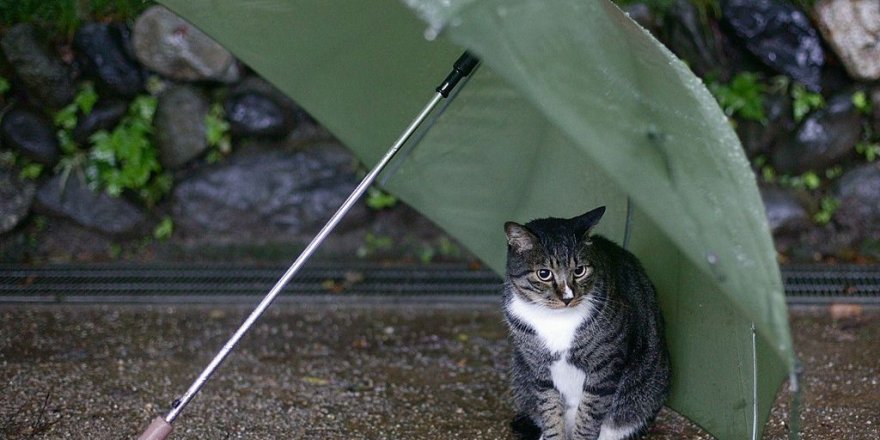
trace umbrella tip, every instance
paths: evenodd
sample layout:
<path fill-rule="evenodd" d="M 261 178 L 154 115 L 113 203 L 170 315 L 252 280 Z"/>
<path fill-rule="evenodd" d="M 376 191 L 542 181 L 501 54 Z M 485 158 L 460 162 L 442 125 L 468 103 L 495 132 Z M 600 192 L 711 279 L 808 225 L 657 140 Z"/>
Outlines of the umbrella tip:
<path fill-rule="evenodd" d="M 453 65 L 453 69 L 442 83 L 436 88 L 436 92 L 447 98 L 452 90 L 458 83 L 462 79 L 470 74 L 479 62 L 478 58 L 465 51 Z"/>

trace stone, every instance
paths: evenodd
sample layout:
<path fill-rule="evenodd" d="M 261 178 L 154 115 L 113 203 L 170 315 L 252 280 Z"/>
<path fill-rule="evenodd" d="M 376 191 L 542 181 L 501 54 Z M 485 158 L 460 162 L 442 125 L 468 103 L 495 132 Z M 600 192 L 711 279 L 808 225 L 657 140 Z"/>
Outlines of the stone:
<path fill-rule="evenodd" d="M 838 56 L 849 74 L 854 78 L 861 81 L 874 81 L 880 79 L 880 2 L 873 0 L 823 0 L 816 3 L 814 7 L 814 15 L 819 29 L 827 42 Z"/>
<path fill-rule="evenodd" d="M 143 90 L 143 78 L 140 66 L 126 54 L 121 32 L 114 26 L 103 23 L 87 23 L 78 29 L 75 35 L 73 43 L 78 53 L 84 61 L 83 65 L 86 72 L 99 80 L 100 85 L 114 94 L 124 97 L 132 97 Z"/>
<path fill-rule="evenodd" d="M 72 173 L 66 178 L 61 175 L 57 175 L 42 184 L 36 194 L 37 207 L 42 212 L 56 216 L 69 218 L 80 225 L 102 233 L 116 236 L 133 235 L 145 224 L 146 215 L 138 206 L 122 197 L 112 197 L 103 192 L 93 192 L 78 173 Z"/>
<path fill-rule="evenodd" d="M 221 243 L 260 243 L 308 239 L 319 230 L 356 187 L 356 161 L 348 151 L 335 143 L 292 150 L 275 146 L 254 151 L 247 148 L 239 149 L 225 162 L 200 169 L 194 174 L 176 184 L 171 197 L 171 210 L 174 217 L 175 231 L 190 240 L 202 240 Z M 355 224 L 362 223 L 367 214 L 367 208 L 362 204 L 357 204 L 337 229 L 343 231 Z"/>
<path fill-rule="evenodd" d="M 239 136 L 254 136 L 276 138 L 284 137 L 294 128 L 296 105 L 286 96 L 266 81 L 258 77 L 249 77 L 231 90 L 224 104 L 225 113 L 230 124 L 232 134 Z"/>
<path fill-rule="evenodd" d="M 839 201 L 839 206 L 834 215 L 834 220 L 843 227 L 859 232 L 860 237 L 869 237 L 875 239 L 880 239 L 880 162 L 874 162 L 847 171 L 839 180 L 834 190 L 834 195 Z"/>
<path fill-rule="evenodd" d="M 180 81 L 200 81 L 209 80 L 230 83 L 238 81 L 241 73 L 237 61 L 231 53 L 197 28 L 162 6 L 153 6 L 144 11 L 137 19 L 133 30 L 132 41 L 135 53 L 142 64 L 162 75 Z"/>
<path fill-rule="evenodd" d="M 19 150 L 22 154 L 30 159 L 42 164 L 52 166 L 59 160 L 60 155 L 59 146 L 54 127 L 50 121 L 40 113 L 23 107 L 14 107 L 5 114 L 0 121 L 0 138 L 5 146 Z"/>
<path fill-rule="evenodd" d="M 128 103 L 118 99 L 112 98 L 110 99 L 101 99 L 94 105 L 91 111 L 88 115 L 78 115 L 78 122 L 72 133 L 74 140 L 80 145 L 87 145 L 89 137 L 96 132 L 102 130 L 111 130 L 116 127 L 128 111 Z"/>
<path fill-rule="evenodd" d="M 722 19 L 749 51 L 771 68 L 803 84 L 811 90 L 818 92 L 821 88 L 821 72 L 825 62 L 820 36 L 805 13 L 789 3 L 779 0 L 724 0 L 722 4 Z"/>
<path fill-rule="evenodd" d="M 871 123 L 871 127 L 874 133 L 880 133 L 880 87 L 875 87 L 870 94 L 872 108 Z"/>
<path fill-rule="evenodd" d="M 764 111 L 767 119 L 765 123 L 747 119 L 737 120 L 736 127 L 737 134 L 748 157 L 754 157 L 768 152 L 778 139 L 785 133 L 791 132 L 796 128 L 792 116 L 792 106 L 790 98 L 786 94 L 776 93 L 764 95 Z"/>
<path fill-rule="evenodd" d="M 167 89 L 159 96 L 156 112 L 154 118 L 154 136 L 159 153 L 160 163 L 167 169 L 177 168 L 202 154 L 207 148 L 207 141 L 205 135 L 205 118 L 209 110 L 210 105 L 207 96 L 198 88 L 188 85 L 177 85 Z"/>
<path fill-rule="evenodd" d="M 760 188 L 760 192 L 769 226 L 771 231 L 775 235 L 796 233 L 807 229 L 811 224 L 809 215 L 807 211 L 795 195 L 785 189 L 774 187 L 766 186 Z"/>
<path fill-rule="evenodd" d="M 647 4 L 639 2 L 634 2 L 623 6 L 625 12 L 631 19 L 650 32 L 655 35 L 658 29 L 658 21 L 655 15 Z"/>
<path fill-rule="evenodd" d="M 20 178 L 18 170 L 0 165 L 0 234 L 8 232 L 17 226 L 29 213 L 34 197 L 35 191 L 35 187 L 32 182 Z"/>
<path fill-rule="evenodd" d="M 663 22 L 663 31 L 667 45 L 676 56 L 686 61 L 695 74 L 702 77 L 709 75 L 720 76 L 722 81 L 726 81 L 728 76 L 728 69 L 723 61 L 717 40 L 712 33 L 708 32 L 695 6 L 687 0 L 679 0 L 674 2 L 665 15 Z"/>
<path fill-rule="evenodd" d="M 53 108 L 60 108 L 72 101 L 75 94 L 75 90 L 70 70 L 61 60 L 50 51 L 47 44 L 38 36 L 37 31 L 31 24 L 21 23 L 9 29 L 0 41 L 0 45 L 7 60 L 31 96 L 42 105 L 46 105 Z"/>
<path fill-rule="evenodd" d="M 794 134 L 778 142 L 771 154 L 771 162 L 779 173 L 796 175 L 809 171 L 821 171 L 833 165 L 850 152 L 861 137 L 862 121 L 859 113 L 852 102 L 852 92 L 837 95 L 829 99 L 825 107 L 812 113 L 806 117 Z"/>

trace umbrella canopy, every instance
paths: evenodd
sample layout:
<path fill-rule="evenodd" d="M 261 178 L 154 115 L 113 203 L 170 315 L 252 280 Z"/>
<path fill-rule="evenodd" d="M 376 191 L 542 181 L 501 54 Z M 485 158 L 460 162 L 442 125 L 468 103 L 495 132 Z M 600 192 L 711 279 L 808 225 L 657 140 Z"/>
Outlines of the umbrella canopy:
<path fill-rule="evenodd" d="M 673 370 L 673 389 L 668 405 L 721 439 L 743 439 L 761 431 L 780 382 L 793 370 L 794 361 L 780 277 L 756 182 L 731 126 L 699 79 L 679 60 L 609 1 L 557 0 L 433 0 L 330 2 L 319 0 L 161 0 L 167 6 L 205 31 L 305 108 L 367 164 L 373 164 L 431 96 L 431 91 L 464 48 L 484 62 L 447 108 L 437 112 L 415 148 L 388 179 L 386 187 L 449 232 L 499 273 L 503 273 L 506 244 L 502 223 L 550 216 L 571 217 L 601 204 L 609 207 L 597 232 L 628 246 L 641 260 L 657 288 L 666 322 Z"/>

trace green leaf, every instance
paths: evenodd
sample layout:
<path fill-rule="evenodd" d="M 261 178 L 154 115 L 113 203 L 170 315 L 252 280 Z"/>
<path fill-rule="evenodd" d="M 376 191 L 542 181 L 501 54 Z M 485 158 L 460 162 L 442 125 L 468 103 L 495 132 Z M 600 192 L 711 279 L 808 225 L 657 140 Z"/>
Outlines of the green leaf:
<path fill-rule="evenodd" d="M 811 111 L 819 109 L 825 106 L 825 102 L 823 97 L 817 93 L 807 91 L 803 85 L 799 84 L 794 84 L 791 89 L 791 93 L 793 109 L 793 117 L 796 122 L 800 122 Z"/>
<path fill-rule="evenodd" d="M 75 103 L 71 103 L 54 114 L 53 121 L 56 126 L 66 130 L 72 130 L 77 125 L 77 113 L 78 109 Z"/>
<path fill-rule="evenodd" d="M 98 101 L 98 96 L 92 84 L 87 82 L 81 88 L 74 98 L 73 104 L 85 115 L 91 114 L 94 104 Z"/>
<path fill-rule="evenodd" d="M 744 72 L 737 75 L 726 85 L 709 82 L 709 88 L 724 111 L 729 116 L 738 116 L 744 119 L 758 121 L 764 123 L 766 119 L 763 106 L 763 95 L 766 91 L 766 86 L 759 81 L 757 74 L 750 72 Z"/>
<path fill-rule="evenodd" d="M 9 81 L 5 78 L 1 76 L 0 77 L 0 95 L 2 95 L 9 91 L 11 89 L 11 85 Z"/>
<path fill-rule="evenodd" d="M 817 224 L 823 225 L 829 223 L 833 217 L 834 214 L 838 208 L 840 203 L 836 198 L 829 196 L 825 196 L 820 201 L 820 210 L 814 214 L 813 219 Z"/>
<path fill-rule="evenodd" d="M 169 216 L 162 217 L 162 219 L 154 229 L 153 234 L 154 238 L 158 240 L 166 240 L 171 237 L 174 229 L 173 219 Z"/>
<path fill-rule="evenodd" d="M 872 105 L 865 92 L 860 90 L 853 93 L 852 97 L 851 97 L 853 105 L 863 114 L 871 114 L 872 110 Z"/>
<path fill-rule="evenodd" d="M 41 174 L 44 168 L 43 164 L 35 163 L 27 163 L 22 169 L 20 173 L 20 177 L 24 179 L 28 179 L 33 180 L 37 179 Z"/>
<path fill-rule="evenodd" d="M 801 176 L 804 186 L 808 189 L 813 190 L 818 188 L 821 184 L 821 180 L 817 174 L 813 172 L 807 172 Z"/>
<path fill-rule="evenodd" d="M 397 202 L 397 198 L 375 187 L 370 187 L 366 200 L 367 206 L 375 210 L 380 210 L 393 207 Z"/>
<path fill-rule="evenodd" d="M 875 143 L 861 142 L 855 145 L 856 152 L 864 156 L 868 162 L 872 162 L 876 160 L 880 155 L 880 143 Z"/>

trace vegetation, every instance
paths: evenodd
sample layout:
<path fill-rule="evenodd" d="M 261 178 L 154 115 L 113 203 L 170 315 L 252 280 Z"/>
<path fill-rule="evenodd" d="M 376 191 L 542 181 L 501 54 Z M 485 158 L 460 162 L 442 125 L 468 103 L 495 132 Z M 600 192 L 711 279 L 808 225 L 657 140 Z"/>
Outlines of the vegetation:
<path fill-rule="evenodd" d="M 0 27 L 9 27 L 18 23 L 32 23 L 48 31 L 51 37 L 70 41 L 76 31 L 82 23 L 88 20 L 127 20 L 132 19 L 154 2 L 150 0 L 0 0 Z"/>
<path fill-rule="evenodd" d="M 394 207 L 397 203 L 397 198 L 390 194 L 375 186 L 373 186 L 368 190 L 365 203 L 368 207 L 374 210 L 381 210 Z"/>
<path fill-rule="evenodd" d="M 118 196 L 125 190 L 132 190 L 147 206 L 152 206 L 171 190 L 172 182 L 171 174 L 164 172 L 158 159 L 158 152 L 151 139 L 153 117 L 157 103 L 156 97 L 143 95 L 135 98 L 130 104 L 128 113 L 121 122 L 110 132 L 103 130 L 97 132 L 90 137 L 93 146 L 90 152 L 90 161 L 86 168 L 86 176 L 91 184 L 113 196 Z"/>
<path fill-rule="evenodd" d="M 800 122 L 808 114 L 812 111 L 819 109 L 825 106 L 824 98 L 818 93 L 807 91 L 803 85 L 799 84 L 794 84 L 791 88 L 791 92 L 793 117 L 796 122 Z"/>
<path fill-rule="evenodd" d="M 231 153 L 232 149 L 231 143 L 230 126 L 229 122 L 225 118 L 225 112 L 221 103 L 215 102 L 211 107 L 205 118 L 205 129 L 206 139 L 209 150 L 206 156 L 206 160 L 210 163 L 214 163 L 218 162 Z"/>
<path fill-rule="evenodd" d="M 859 112 L 866 115 L 870 115 L 872 112 L 872 107 L 870 99 L 867 96 L 865 92 L 860 90 L 853 93 L 852 98 L 851 97 L 853 104 Z"/>
<path fill-rule="evenodd" d="M 131 101 L 126 115 L 112 131 L 102 130 L 91 135 L 86 146 L 78 145 L 73 138 L 72 132 L 81 116 L 89 115 L 98 99 L 96 92 L 90 83 L 83 83 L 71 104 L 58 111 L 53 118 L 58 131 L 57 135 L 63 155 L 55 170 L 66 178 L 73 172 L 83 173 L 92 189 L 105 191 L 112 196 L 118 196 L 128 190 L 148 206 L 154 206 L 172 187 L 171 175 L 163 171 L 158 158 L 158 153 L 152 141 L 152 122 L 157 103 L 156 97 L 148 95 L 140 95 Z"/>
<path fill-rule="evenodd" d="M 767 89 L 766 85 L 761 83 L 757 74 L 750 72 L 743 72 L 738 74 L 727 84 L 722 84 L 716 81 L 710 80 L 707 85 L 709 89 L 715 97 L 722 109 L 728 117 L 737 116 L 747 120 L 752 120 L 766 123 L 766 117 L 764 111 L 764 101 L 763 96 Z"/>

